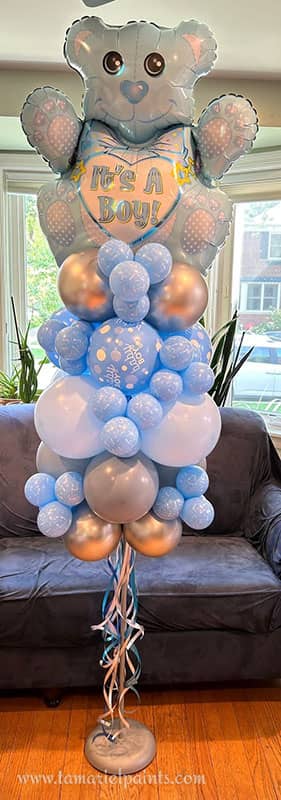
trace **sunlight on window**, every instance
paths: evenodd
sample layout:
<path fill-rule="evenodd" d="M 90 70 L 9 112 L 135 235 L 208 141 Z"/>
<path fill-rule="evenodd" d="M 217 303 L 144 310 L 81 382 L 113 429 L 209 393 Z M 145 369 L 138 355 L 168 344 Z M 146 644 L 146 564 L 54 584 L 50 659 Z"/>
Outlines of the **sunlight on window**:
<path fill-rule="evenodd" d="M 245 332 L 241 354 L 246 353 L 249 348 L 254 346 L 254 350 L 234 381 L 232 400 L 233 405 L 256 410 L 266 414 L 277 415 L 281 421 L 281 201 L 239 203 L 236 207 L 234 237 L 233 276 L 234 274 L 233 301 L 239 311 L 240 332 L 237 341 L 238 346 L 242 331 Z"/>

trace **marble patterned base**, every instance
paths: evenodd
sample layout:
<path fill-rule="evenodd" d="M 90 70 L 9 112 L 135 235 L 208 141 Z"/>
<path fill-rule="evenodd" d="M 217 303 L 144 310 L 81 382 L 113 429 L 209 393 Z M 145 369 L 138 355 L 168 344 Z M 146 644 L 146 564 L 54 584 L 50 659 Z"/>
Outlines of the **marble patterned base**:
<path fill-rule="evenodd" d="M 156 753 L 156 743 L 155 738 L 151 731 L 143 724 L 135 720 L 129 720 L 130 728 L 123 728 L 121 734 L 112 742 L 104 736 L 96 736 L 103 731 L 100 724 L 91 732 L 86 741 L 85 748 L 85 755 L 90 764 L 99 771 L 114 775 L 124 775 L 133 774 L 145 768 L 153 759 Z M 119 728 L 119 720 L 114 721 L 113 731 Z"/>

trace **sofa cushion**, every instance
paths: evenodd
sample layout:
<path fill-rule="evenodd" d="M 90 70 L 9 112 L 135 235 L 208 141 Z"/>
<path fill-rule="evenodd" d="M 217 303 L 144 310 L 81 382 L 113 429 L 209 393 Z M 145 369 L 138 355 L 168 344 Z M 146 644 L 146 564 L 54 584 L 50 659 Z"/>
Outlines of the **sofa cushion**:
<path fill-rule="evenodd" d="M 13 404 L 0 407 L 0 538 L 14 535 L 22 537 L 26 536 L 39 535 L 36 523 L 38 509 L 28 503 L 24 495 L 24 486 L 26 481 L 36 470 L 36 451 L 40 440 L 36 433 L 33 421 L 34 405 Z"/>
<path fill-rule="evenodd" d="M 191 536 L 183 537 L 178 547 L 169 555 L 155 560 L 138 555 L 136 570 L 139 595 L 139 619 L 149 631 L 180 631 L 210 629 L 233 630 L 252 632 L 269 632 L 281 627 L 281 583 L 269 566 L 249 543 L 240 537 Z M 0 540 L 1 579 L 0 584 L 0 646 L 37 647 L 59 646 L 63 647 L 87 645 L 94 636 L 89 626 L 100 622 L 102 597 L 109 580 L 109 573 L 106 561 L 85 563 L 71 557 L 66 550 L 62 539 L 53 540 L 41 537 L 20 540 L 15 537 Z"/>

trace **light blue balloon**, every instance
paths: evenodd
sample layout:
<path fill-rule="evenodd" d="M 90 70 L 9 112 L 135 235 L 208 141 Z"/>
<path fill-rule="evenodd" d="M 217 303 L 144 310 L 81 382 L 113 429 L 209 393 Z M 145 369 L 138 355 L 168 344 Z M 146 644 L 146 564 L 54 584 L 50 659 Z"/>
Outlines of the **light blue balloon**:
<path fill-rule="evenodd" d="M 77 329 L 84 333 L 87 337 L 88 339 L 90 338 L 92 334 L 94 329 L 91 323 L 87 322 L 83 320 L 80 320 L 72 324 L 71 328 L 76 330 Z"/>
<path fill-rule="evenodd" d="M 176 401 L 183 391 L 183 382 L 181 376 L 175 372 L 162 369 L 156 372 L 155 372 L 150 381 L 150 389 L 153 395 L 164 402 L 169 402 Z"/>
<path fill-rule="evenodd" d="M 119 457 L 131 457 L 137 453 L 139 449 L 139 433 L 137 428 L 133 421 L 125 417 L 120 416 L 112 419 L 105 423 L 104 427 L 101 433 L 101 439 L 105 449 L 111 453 Z"/>
<path fill-rule="evenodd" d="M 72 520 L 72 512 L 67 506 L 57 501 L 49 503 L 42 508 L 39 513 L 37 519 L 37 526 L 41 533 L 46 536 L 52 538 L 56 538 L 64 535 L 70 527 Z"/>
<path fill-rule="evenodd" d="M 191 364 L 193 356 L 193 348 L 189 341 L 184 336 L 176 335 L 167 337 L 163 344 L 159 354 L 162 365 L 168 369 L 181 371 L 186 369 Z"/>
<path fill-rule="evenodd" d="M 136 323 L 141 321 L 145 318 L 149 311 L 150 306 L 150 302 L 147 294 L 141 297 L 138 301 L 133 303 L 125 301 L 121 296 L 115 295 L 113 301 L 113 307 L 115 312 L 118 317 L 126 322 Z"/>
<path fill-rule="evenodd" d="M 98 255 L 98 266 L 101 272 L 107 277 L 108 277 L 115 266 L 120 263 L 128 260 L 130 261 L 134 259 L 134 255 L 132 250 L 129 245 L 122 241 L 114 239 L 109 239 L 100 247 Z"/>
<path fill-rule="evenodd" d="M 26 499 L 33 505 L 40 507 L 51 502 L 51 501 L 55 500 L 55 481 L 53 477 L 46 473 L 36 473 L 29 478 L 25 484 L 24 491 Z"/>
<path fill-rule="evenodd" d="M 209 391 L 214 382 L 214 372 L 207 364 L 200 362 L 193 362 L 186 370 L 183 374 L 184 389 L 189 394 L 202 394 Z"/>
<path fill-rule="evenodd" d="M 187 525 L 195 530 L 202 530 L 208 527 L 212 522 L 214 518 L 214 509 L 211 503 L 202 494 L 201 496 L 188 499 L 185 502 L 180 516 Z"/>
<path fill-rule="evenodd" d="M 38 342 L 43 349 L 48 353 L 53 353 L 55 350 L 55 343 L 56 337 L 59 332 L 65 328 L 64 323 L 58 319 L 54 319 L 50 318 L 39 327 L 37 334 L 37 338 Z"/>
<path fill-rule="evenodd" d="M 71 327 L 66 327 L 60 331 L 56 337 L 55 344 L 56 350 L 60 357 L 72 361 L 79 359 L 86 355 L 88 348 L 88 338 L 84 331 L 77 326 L 69 326 Z"/>
<path fill-rule="evenodd" d="M 161 420 L 163 415 L 163 410 L 161 405 L 155 397 L 149 393 L 143 392 L 136 395 L 129 400 L 127 412 L 128 417 L 137 425 L 140 430 L 144 430 L 157 426 Z"/>
<path fill-rule="evenodd" d="M 80 358 L 75 360 L 71 360 L 60 357 L 59 360 L 59 365 L 62 370 L 68 374 L 74 376 L 82 375 L 87 369 L 87 361 L 85 357 Z"/>
<path fill-rule="evenodd" d="M 194 325 L 182 332 L 182 335 L 186 337 L 192 345 L 193 349 L 193 361 L 200 361 L 208 364 L 211 360 L 212 354 L 212 343 L 210 338 L 205 328 L 198 322 L 194 324 Z"/>
<path fill-rule="evenodd" d="M 54 351 L 52 352 L 46 351 L 46 354 L 50 362 L 51 361 L 55 366 L 59 367 L 60 366 L 58 354 Z"/>
<path fill-rule="evenodd" d="M 120 390 L 110 386 L 106 386 L 97 390 L 94 396 L 93 403 L 93 410 L 97 418 L 105 422 L 114 417 L 119 417 L 125 415 L 127 406 L 127 399 L 124 393 L 120 391 Z"/>
<path fill-rule="evenodd" d="M 142 265 L 135 261 L 125 261 L 118 264 L 111 272 L 109 282 L 110 287 L 113 293 L 128 302 L 137 302 L 141 297 L 147 293 L 150 285 L 150 279 L 147 271 Z"/>
<path fill-rule="evenodd" d="M 95 330 L 91 338 L 88 356 L 88 365 L 92 374 L 100 384 L 111 385 L 120 389 L 127 395 L 131 395 L 145 388 L 148 383 L 156 364 L 160 342 L 157 331 L 145 322 L 137 324 L 129 324 L 115 317 L 104 322 L 99 328 Z"/>
<path fill-rule="evenodd" d="M 83 479 L 80 473 L 72 471 L 61 474 L 57 480 L 55 486 L 55 492 L 57 500 L 70 507 L 73 507 L 80 504 L 84 500 Z"/>
<path fill-rule="evenodd" d="M 51 319 L 54 319 L 61 322 L 65 325 L 68 326 L 72 324 L 74 322 L 78 321 L 78 318 L 72 313 L 67 309 L 64 307 L 62 307 L 56 311 L 51 315 Z"/>
<path fill-rule="evenodd" d="M 209 484 L 209 479 L 205 470 L 197 465 L 184 467 L 179 470 L 176 479 L 176 486 L 185 498 L 190 498 L 202 495 L 207 491 Z"/>
<path fill-rule="evenodd" d="M 182 494 L 173 487 L 166 486 L 160 489 L 153 507 L 153 511 L 160 519 L 167 520 L 173 520 L 178 518 L 182 511 L 184 504 L 184 498 Z"/>
<path fill-rule="evenodd" d="M 142 264 L 146 269 L 149 275 L 151 285 L 155 284 L 167 278 L 172 268 L 173 260 L 170 251 L 163 245 L 155 243 L 145 245 L 138 250 L 135 257 L 135 260 Z"/>

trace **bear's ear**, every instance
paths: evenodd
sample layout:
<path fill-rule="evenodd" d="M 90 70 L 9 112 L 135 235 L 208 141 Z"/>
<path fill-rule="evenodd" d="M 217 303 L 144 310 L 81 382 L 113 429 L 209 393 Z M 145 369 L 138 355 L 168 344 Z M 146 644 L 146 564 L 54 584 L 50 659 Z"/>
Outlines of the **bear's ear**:
<path fill-rule="evenodd" d="M 209 72 L 215 62 L 217 45 L 213 35 L 207 25 L 200 23 L 195 20 L 191 20 L 187 22 L 181 22 L 176 29 L 178 35 L 182 37 L 188 46 L 189 53 L 187 57 L 187 64 L 194 73 L 194 81 L 198 77 Z"/>
<path fill-rule="evenodd" d="M 64 54 L 68 64 L 79 72 L 83 77 L 87 77 L 93 63 L 93 58 L 97 45 L 97 41 L 99 41 L 102 28 L 102 38 L 104 31 L 104 26 L 102 20 L 97 17 L 84 17 L 81 20 L 74 22 L 67 32 L 64 47 Z"/>

